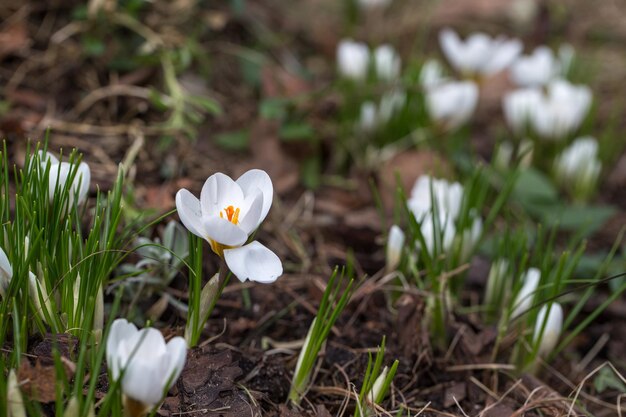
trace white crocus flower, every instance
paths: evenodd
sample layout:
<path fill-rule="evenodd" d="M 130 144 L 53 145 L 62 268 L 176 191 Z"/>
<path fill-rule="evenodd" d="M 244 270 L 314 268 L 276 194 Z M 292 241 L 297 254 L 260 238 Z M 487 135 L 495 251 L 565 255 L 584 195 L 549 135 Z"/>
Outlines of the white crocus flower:
<path fill-rule="evenodd" d="M 469 81 L 464 81 L 460 82 L 450 82 L 434 86 L 426 90 L 426 106 L 431 119 L 436 124 L 446 130 L 452 130 L 457 128 L 468 121 L 474 112 L 478 101 L 479 92 L 476 83 Z"/>
<path fill-rule="evenodd" d="M 433 204 L 436 205 L 435 211 L 448 213 L 454 220 L 458 217 L 461 208 L 464 190 L 462 185 L 457 182 L 448 182 L 447 180 L 434 178 L 428 175 L 423 175 L 418 178 L 413 187 L 407 204 L 419 222 L 424 216 L 432 211 Z"/>
<path fill-rule="evenodd" d="M 7 256 L 5 252 L 0 247 L 0 296 L 5 297 L 7 289 L 9 285 L 13 275 L 12 267 Z"/>
<path fill-rule="evenodd" d="M 513 91 L 505 95 L 503 99 L 503 113 L 508 126 L 517 136 L 522 136 L 526 134 L 533 121 L 535 111 L 542 101 L 543 98 L 540 90 L 533 88 L 526 88 Z"/>
<path fill-rule="evenodd" d="M 56 188 L 61 191 L 65 188 L 71 174 L 75 169 L 76 173 L 71 184 L 69 186 L 69 205 L 73 204 L 76 193 L 78 194 L 77 204 L 81 204 L 86 200 L 89 190 L 91 175 L 90 168 L 85 162 L 81 162 L 77 169 L 73 167 L 73 164 L 69 162 L 61 162 L 55 157 L 49 153 L 45 153 L 39 150 L 40 160 L 43 168 L 45 169 L 47 164 L 50 163 L 49 180 L 49 198 L 51 202 L 54 198 Z"/>
<path fill-rule="evenodd" d="M 556 58 L 551 49 L 545 46 L 540 46 L 534 50 L 532 54 L 519 57 L 511 66 L 510 71 L 510 78 L 515 84 L 521 87 L 540 87 L 545 85 L 561 73 L 560 63 Z"/>
<path fill-rule="evenodd" d="M 368 47 L 365 43 L 356 42 L 350 39 L 344 39 L 338 43 L 336 60 L 337 59 L 338 72 L 344 77 L 358 81 L 362 81 L 366 79 L 368 74 L 370 59 L 370 52 Z"/>
<path fill-rule="evenodd" d="M 602 166 L 601 162 L 598 158 L 598 142 L 592 137 L 582 137 L 577 139 L 556 158 L 554 164 L 554 170 L 556 181 L 563 186 L 569 188 L 575 197 L 584 200 L 592 193 L 595 188 Z"/>
<path fill-rule="evenodd" d="M 374 51 L 373 56 L 377 77 L 382 80 L 391 81 L 399 77 L 401 70 L 401 58 L 395 49 L 390 44 L 385 44 L 377 47 Z"/>
<path fill-rule="evenodd" d="M 444 70 L 440 62 L 434 59 L 428 59 L 423 65 L 420 72 L 419 79 L 419 83 L 424 89 L 428 89 L 450 81 L 448 77 L 445 76 Z"/>
<path fill-rule="evenodd" d="M 552 140 L 561 140 L 575 131 L 580 125 L 587 114 L 590 108 L 592 100 L 592 93 L 588 86 L 579 85 L 581 86 L 574 85 L 564 80 L 554 80 L 547 87 L 547 92 L 532 113 L 532 124 L 535 132 L 545 139 Z"/>
<path fill-rule="evenodd" d="M 446 211 L 439 211 L 437 217 L 433 216 L 430 212 L 425 215 L 420 222 L 420 231 L 423 237 L 427 252 L 433 256 L 435 253 L 435 248 L 444 253 L 449 251 L 453 244 L 456 233 L 456 229 L 453 218 Z"/>
<path fill-rule="evenodd" d="M 503 37 L 493 38 L 485 33 L 475 33 L 471 35 L 464 41 L 461 40 L 457 33 L 449 29 L 445 29 L 440 32 L 439 37 L 441 47 L 444 54 L 452 66 L 463 75 L 468 77 L 487 76 L 500 72 L 508 67 L 522 51 L 522 44 L 519 40 L 515 39 L 510 40 Z"/>
<path fill-rule="evenodd" d="M 550 305 L 549 304 L 542 306 L 538 314 L 535 326 L 533 338 L 535 345 L 538 344 L 538 355 L 542 357 L 546 357 L 553 351 L 557 344 L 563 327 L 563 311 L 561 305 L 555 302 Z"/>
<path fill-rule="evenodd" d="M 391 271 L 395 270 L 398 266 L 400 262 L 403 248 L 405 240 L 405 235 L 403 231 L 396 225 L 392 225 L 389 231 L 387 243 L 386 254 L 386 265 L 387 271 Z"/>
<path fill-rule="evenodd" d="M 540 281 L 541 273 L 537 268 L 529 268 L 523 278 L 523 285 L 517 295 L 513 304 L 513 308 L 510 318 L 514 319 L 527 311 L 532 305 L 532 302 Z"/>
<path fill-rule="evenodd" d="M 494 304 L 501 294 L 499 294 L 506 285 L 509 271 L 509 262 L 505 259 L 496 259 L 492 264 L 488 275 L 486 288 L 485 291 L 485 299 L 484 304 L 491 310 L 495 312 L 501 307 Z"/>
<path fill-rule="evenodd" d="M 125 405 L 127 412 L 133 417 L 138 417 L 149 411 L 161 402 L 165 393 L 169 390 L 181 374 L 186 360 L 187 346 L 185 340 L 180 337 L 175 337 L 166 343 L 160 331 L 153 328 L 146 328 L 139 330 L 131 323 L 123 319 L 116 319 L 111 326 L 106 344 L 106 354 L 107 362 L 112 378 L 116 381 L 121 377 L 121 387 L 125 397 Z"/>
<path fill-rule="evenodd" d="M 225 174 L 217 173 L 209 177 L 203 186 L 199 200 L 186 189 L 181 189 L 176 196 L 176 205 L 181 221 L 190 232 L 207 240 L 215 253 L 224 258 L 228 267 L 242 282 L 248 279 L 259 282 L 268 283 L 275 281 L 283 272 L 282 264 L 277 255 L 260 243 L 256 241 L 243 245 L 266 217 L 271 207 L 273 196 L 273 187 L 270 177 L 265 171 L 254 169 L 245 173 L 235 181 Z"/>

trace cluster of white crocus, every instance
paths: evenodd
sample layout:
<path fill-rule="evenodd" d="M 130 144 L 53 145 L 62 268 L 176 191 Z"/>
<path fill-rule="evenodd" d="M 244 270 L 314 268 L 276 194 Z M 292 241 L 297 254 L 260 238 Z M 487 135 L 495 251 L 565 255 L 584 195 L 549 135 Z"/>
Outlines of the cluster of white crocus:
<path fill-rule="evenodd" d="M 535 88 L 520 89 L 507 94 L 503 100 L 503 109 L 506 120 L 511 129 L 518 135 L 528 134 L 527 128 L 543 139 L 555 141 L 563 140 L 577 130 L 590 109 L 592 98 L 591 90 L 586 86 L 580 85 L 574 85 L 565 80 L 558 79 L 550 82 L 546 87 L 545 91 Z"/>
<path fill-rule="evenodd" d="M 537 354 L 542 357 L 546 357 L 553 351 L 556 346 L 562 330 L 563 324 L 563 311 L 561 306 L 556 302 L 542 306 L 537 316 L 533 337 L 533 342 L 537 348 Z"/>
<path fill-rule="evenodd" d="M 551 81 L 565 76 L 569 70 L 573 59 L 574 52 L 571 45 L 564 44 L 559 49 L 557 57 L 550 48 L 543 46 L 538 46 L 531 54 L 518 57 L 514 63 L 510 66 L 510 78 L 518 87 L 541 87 L 546 85 Z"/>
<path fill-rule="evenodd" d="M 127 416 L 136 417 L 144 415 L 160 403 L 164 396 L 181 374 L 186 360 L 187 346 L 185 340 L 180 337 L 175 337 L 166 343 L 161 333 L 153 328 L 145 328 L 139 331 L 136 326 L 123 319 L 116 319 L 111 326 L 106 344 L 106 359 L 113 380 L 118 381 L 121 377 L 121 387 L 124 394 L 124 403 Z"/>
<path fill-rule="evenodd" d="M 378 105 L 371 101 L 367 101 L 362 104 L 358 123 L 357 127 L 360 132 L 370 133 L 383 126 L 391 120 L 405 105 L 407 98 L 406 94 L 403 90 L 395 89 L 386 93 L 382 96 Z"/>
<path fill-rule="evenodd" d="M 591 137 L 581 137 L 576 140 L 560 154 L 556 158 L 554 164 L 554 173 L 556 181 L 562 186 L 570 191 L 573 196 L 582 201 L 586 200 L 594 190 L 602 168 L 602 164 L 598 157 L 598 144 L 595 138 Z"/>
<path fill-rule="evenodd" d="M 282 264 L 277 255 L 257 241 L 246 244 L 250 236 L 258 227 L 268 214 L 273 200 L 273 187 L 270 177 L 265 171 L 254 169 L 245 173 L 235 181 L 223 173 L 217 173 L 207 179 L 201 191 L 200 200 L 186 189 L 180 189 L 176 195 L 176 206 L 181 221 L 190 232 L 208 241 L 213 251 L 224 259 L 231 272 L 241 281 L 250 280 L 265 283 L 274 282 L 283 272 Z"/>
<path fill-rule="evenodd" d="M 366 81 L 371 66 L 373 65 L 377 79 L 388 81 L 392 81 L 398 78 L 401 71 L 401 58 L 395 49 L 390 45 L 386 44 L 379 46 L 371 53 L 367 44 L 349 39 L 344 39 L 338 43 L 336 55 L 338 71 L 343 77 L 357 81 Z"/>
<path fill-rule="evenodd" d="M 49 197 L 52 202 L 56 189 L 61 190 L 69 186 L 69 204 L 72 205 L 76 194 L 78 198 L 76 204 L 81 204 L 86 200 L 88 193 L 90 184 L 91 176 L 90 168 L 85 162 L 81 162 L 76 169 L 76 173 L 72 180 L 71 184 L 66 185 L 70 178 L 69 177 L 73 170 L 71 162 L 61 162 L 55 157 L 49 153 L 45 153 L 39 150 L 40 161 L 44 170 L 48 164 L 50 164 L 49 179 Z"/>
<path fill-rule="evenodd" d="M 461 40 L 458 34 L 450 29 L 444 29 L 439 34 L 440 45 L 443 53 L 452 67 L 465 77 L 474 79 L 486 77 L 495 74 L 508 68 L 522 51 L 522 43 L 516 39 L 509 39 L 502 37 L 493 38 L 485 33 L 475 33 L 467 37 L 465 41 Z"/>
<path fill-rule="evenodd" d="M 435 250 L 435 243 L 439 240 L 441 249 L 445 252 L 451 249 L 456 237 L 460 239 L 460 252 L 465 260 L 482 234 L 482 220 L 475 212 L 470 216 L 472 223 L 462 231 L 458 230 L 456 224 L 461 212 L 464 194 L 463 186 L 457 182 L 449 182 L 444 179 L 437 179 L 423 174 L 415 183 L 407 203 L 409 208 L 420 225 L 420 230 L 425 242 L 426 250 L 432 255 Z"/>
<path fill-rule="evenodd" d="M 7 289 L 9 285 L 13 275 L 13 270 L 8 258 L 6 254 L 2 248 L 0 248 L 0 296 L 5 297 Z"/>

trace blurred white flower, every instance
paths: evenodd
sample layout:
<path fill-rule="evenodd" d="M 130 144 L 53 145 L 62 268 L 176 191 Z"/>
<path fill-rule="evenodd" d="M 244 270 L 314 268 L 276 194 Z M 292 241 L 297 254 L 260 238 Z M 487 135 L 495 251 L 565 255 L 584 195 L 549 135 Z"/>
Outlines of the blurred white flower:
<path fill-rule="evenodd" d="M 391 4 L 392 0 L 358 0 L 358 4 L 361 8 L 365 9 L 369 9 L 384 8 Z"/>
<path fill-rule="evenodd" d="M 425 89 L 428 89 L 450 81 L 445 75 L 444 69 L 439 61 L 434 59 L 428 59 L 423 65 L 420 72 L 419 81 L 420 85 Z"/>
<path fill-rule="evenodd" d="M 439 39 L 442 50 L 448 61 L 458 72 L 467 77 L 488 76 L 500 72 L 508 67 L 522 51 L 522 44 L 519 40 L 500 37 L 495 38 L 483 33 L 475 33 L 467 37 L 466 41 L 462 41 L 457 33 L 450 29 L 443 29 L 439 34 Z"/>
<path fill-rule="evenodd" d="M 153 328 L 146 328 L 139 330 L 131 323 L 123 319 L 116 319 L 111 326 L 106 344 L 106 357 L 108 367 L 115 382 L 122 376 L 121 387 L 124 394 L 126 411 L 132 413 L 134 417 L 142 415 L 160 403 L 166 393 L 176 381 L 183 370 L 186 358 L 187 348 L 185 340 L 180 337 L 175 337 L 166 343 L 160 331 Z"/>
<path fill-rule="evenodd" d="M 513 82 L 521 87 L 540 87 L 545 85 L 560 74 L 561 70 L 561 66 L 551 49 L 545 46 L 540 46 L 535 49 L 532 54 L 518 57 L 515 62 L 511 65 L 510 72 L 510 77 Z"/>
<path fill-rule="evenodd" d="M 535 268 L 529 268 L 523 277 L 523 285 L 516 296 L 510 318 L 514 319 L 527 311 L 532 305 L 532 302 L 540 281 L 541 273 L 539 269 Z"/>
<path fill-rule="evenodd" d="M 513 145 L 508 141 L 502 141 L 497 147 L 492 157 L 493 164 L 498 170 L 505 171 L 510 169 L 514 151 Z"/>
<path fill-rule="evenodd" d="M 592 137 L 587 136 L 576 139 L 572 144 L 556 157 L 554 164 L 554 172 L 556 181 L 562 186 L 570 189 L 573 195 L 577 198 L 583 201 L 591 195 L 596 187 L 597 181 L 601 171 L 602 164 L 598 157 L 598 142 Z"/>
<path fill-rule="evenodd" d="M 460 259 L 463 263 L 468 260 L 473 252 L 482 234 L 483 226 L 482 218 L 475 213 L 471 213 L 471 226 L 463 231 L 460 242 L 461 247 L 459 251 L 460 255 Z"/>
<path fill-rule="evenodd" d="M 432 211 L 433 204 L 436 206 L 435 211 L 444 212 L 449 214 L 454 221 L 459 215 L 462 203 L 464 190 L 462 185 L 456 181 L 451 183 L 444 179 L 440 179 L 434 178 L 428 175 L 423 175 L 418 178 L 413 187 L 407 204 L 419 222 L 425 216 Z"/>
<path fill-rule="evenodd" d="M 5 297 L 7 289 L 13 276 L 13 272 L 12 267 L 5 252 L 0 247 L 0 296 Z"/>
<path fill-rule="evenodd" d="M 528 131 L 533 120 L 535 111 L 542 101 L 542 94 L 540 90 L 533 88 L 526 88 L 512 91 L 504 96 L 503 101 L 503 113 L 508 126 L 517 136 L 524 136 Z"/>
<path fill-rule="evenodd" d="M 73 204 L 76 192 L 78 196 L 77 204 L 81 204 L 86 200 L 90 185 L 91 175 L 89 166 L 84 161 L 79 164 L 77 170 L 70 162 L 61 162 L 55 157 L 49 153 L 45 153 L 39 150 L 40 160 L 43 168 L 45 169 L 47 164 L 50 163 L 49 180 L 49 200 L 53 200 L 56 189 L 63 190 L 67 185 L 66 184 L 69 180 L 70 174 L 74 171 L 76 172 L 69 187 L 69 206 Z"/>
<path fill-rule="evenodd" d="M 46 315 L 50 316 L 54 313 L 51 302 L 52 301 L 44 283 L 31 271 L 29 271 L 29 294 L 35 307 L 36 312 L 44 323 L 47 323 Z"/>
<path fill-rule="evenodd" d="M 460 82 L 449 82 L 437 85 L 427 89 L 425 99 L 428 112 L 432 121 L 446 130 L 452 130 L 457 128 L 469 120 L 473 113 L 477 105 L 479 92 L 476 83 L 469 81 L 464 81 Z"/>
<path fill-rule="evenodd" d="M 533 341 L 536 346 L 538 343 L 538 355 L 542 357 L 548 356 L 556 346 L 562 330 L 563 324 L 563 311 L 561 305 L 555 302 L 555 303 L 543 305 L 537 316 L 533 337 Z"/>
<path fill-rule="evenodd" d="M 407 98 L 405 91 L 398 89 L 393 90 L 385 93 L 381 98 L 378 111 L 378 120 L 380 124 L 384 124 L 389 122 L 395 114 L 401 110 L 405 106 Z"/>
<path fill-rule="evenodd" d="M 429 212 L 420 220 L 420 231 L 423 237 L 427 252 L 432 255 L 435 254 L 436 247 L 442 253 L 448 252 L 452 247 L 456 233 L 455 223 L 449 213 L 442 211 L 436 216 Z"/>
<path fill-rule="evenodd" d="M 214 252 L 224 259 L 228 267 L 240 281 L 249 280 L 266 283 L 274 282 L 283 272 L 282 264 L 277 255 L 260 243 L 256 241 L 243 245 L 266 217 L 271 207 L 273 196 L 273 187 L 271 179 L 265 171 L 255 169 L 245 172 L 236 182 L 225 174 L 217 173 L 209 177 L 202 188 L 200 200 L 185 189 L 180 189 L 176 195 L 176 205 L 179 216 L 185 227 L 192 233 L 207 240 Z"/>
<path fill-rule="evenodd" d="M 390 44 L 386 44 L 379 46 L 374 50 L 373 57 L 375 65 L 377 79 L 391 81 L 399 77 L 401 70 L 401 58 L 395 49 Z"/>
<path fill-rule="evenodd" d="M 367 77 L 370 61 L 370 52 L 368 47 L 365 43 L 356 42 L 350 39 L 345 39 L 340 41 L 337 47 L 337 55 L 336 57 L 339 74 L 344 77 L 358 81 L 364 81 Z"/>
<path fill-rule="evenodd" d="M 386 254 L 386 267 L 387 271 L 392 271 L 396 269 L 400 263 L 402 251 L 404 245 L 405 239 L 405 235 L 403 231 L 396 225 L 392 225 L 389 231 L 387 243 Z"/>
<path fill-rule="evenodd" d="M 377 129 L 378 125 L 378 111 L 377 107 L 375 103 L 371 101 L 367 101 L 361 104 L 360 114 L 358 124 L 358 130 L 366 133 L 370 133 Z"/>
<path fill-rule="evenodd" d="M 556 80 L 549 83 L 547 87 L 547 93 L 542 96 L 543 98 L 532 113 L 532 124 L 535 132 L 545 139 L 552 140 L 561 140 L 577 130 L 590 109 L 592 98 L 591 90 L 587 86 L 579 85 L 581 86 L 574 85 L 564 80 Z"/>

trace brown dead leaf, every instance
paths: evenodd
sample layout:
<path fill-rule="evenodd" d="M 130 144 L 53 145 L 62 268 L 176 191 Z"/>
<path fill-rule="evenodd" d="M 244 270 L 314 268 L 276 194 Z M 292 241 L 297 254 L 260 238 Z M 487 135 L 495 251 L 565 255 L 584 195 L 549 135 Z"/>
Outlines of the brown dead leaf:
<path fill-rule="evenodd" d="M 307 81 L 295 74 L 286 70 L 283 67 L 273 64 L 263 66 L 261 75 L 263 96 L 273 98 L 293 98 L 298 96 L 311 90 L 311 87 Z"/>
<path fill-rule="evenodd" d="M 423 299 L 417 296 L 409 294 L 404 294 L 398 299 L 397 304 L 398 313 L 397 320 L 397 328 L 399 343 L 405 357 L 409 357 L 413 356 L 418 357 L 425 353 L 427 357 L 432 357 L 430 341 L 428 330 L 424 325 L 425 309 L 426 307 Z"/>
<path fill-rule="evenodd" d="M 54 365 L 44 365 L 38 360 L 33 367 L 28 360 L 23 360 L 20 365 L 17 376 L 20 385 L 25 395 L 32 400 L 44 403 L 52 402 L 56 400 L 56 383 L 59 379 L 56 369 Z M 71 379 L 73 375 L 73 370 L 71 366 L 65 366 L 66 378 Z"/>

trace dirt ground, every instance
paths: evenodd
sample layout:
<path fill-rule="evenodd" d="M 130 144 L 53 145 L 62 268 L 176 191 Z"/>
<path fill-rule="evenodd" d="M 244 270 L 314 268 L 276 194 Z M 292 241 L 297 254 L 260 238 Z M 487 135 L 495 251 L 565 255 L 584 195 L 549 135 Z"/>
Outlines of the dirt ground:
<path fill-rule="evenodd" d="M 336 174 L 330 157 L 336 132 L 330 122 L 338 111 L 338 98 L 324 93 L 333 77 L 335 44 L 345 34 L 335 1 L 302 0 L 289 7 L 279 0 L 247 1 L 244 13 L 236 14 L 227 4 L 202 7 L 201 21 L 210 28 L 198 39 L 210 62 L 209 77 L 193 66 L 180 75 L 185 88 L 214 97 L 224 110 L 220 116 L 208 116 L 191 139 L 159 129 L 165 115 L 146 104 L 146 89 L 162 82 L 158 65 L 123 71 L 106 69 L 111 56 L 84 57 L 71 16 L 75 2 L 30 1 L 0 6 L 0 89 L 6 109 L 0 112 L 0 137 L 6 138 L 11 160 L 22 161 L 26 139 L 40 139 L 49 133 L 50 149 L 79 147 L 92 169 L 92 193 L 111 187 L 119 162 L 130 161 L 134 205 L 155 214 L 173 209 L 175 192 L 182 187 L 198 192 L 209 174 L 220 171 L 235 177 L 251 167 L 265 169 L 273 179 L 277 196 L 269 218 L 257 237 L 282 258 L 286 274 L 271 286 L 230 283 L 209 322 L 204 344 L 190 352 L 185 370 L 158 415 L 255 416 L 330 416 L 351 414 L 369 355 L 386 335 L 388 361 L 401 360 L 385 410 L 396 410 L 407 404 L 406 416 L 558 416 L 587 414 L 570 400 L 575 397 L 595 416 L 618 416 L 620 392 L 612 388 L 599 393 L 592 382 L 598 367 L 608 360 L 626 375 L 626 300 L 618 300 L 551 365 L 545 365 L 537 376 L 517 375 L 505 359 L 490 357 L 496 333 L 474 314 L 456 315 L 448 328 L 453 343 L 443 352 L 432 347 L 422 323 L 424 300 L 417 291 L 399 292 L 384 274 L 384 231 L 370 191 L 370 177 L 381 187 L 384 202 L 392 201 L 393 167 L 409 185 L 439 157 L 426 152 L 407 151 L 371 173 L 353 169 L 340 181 L 330 181 Z M 600 123 L 615 120 L 618 109 L 617 130 L 625 128 L 623 82 L 626 77 L 626 5 L 617 1 L 591 2 L 580 0 L 539 4 L 535 15 L 529 21 L 512 23 L 510 0 L 487 0 L 423 2 L 398 0 L 383 16 L 367 16 L 374 23 L 356 29 L 353 37 L 394 42 L 405 58 L 414 53 L 437 53 L 436 32 L 444 26 L 520 34 L 529 46 L 560 38 L 574 45 L 583 64 L 593 69 L 592 84 Z M 335 326 L 301 411 L 285 404 L 299 348 L 291 342 L 303 340 L 333 266 L 344 263 L 350 252 L 354 255 L 358 276 L 365 276 L 349 305 Z M 318 132 L 319 148 L 279 140 L 279 124 L 258 114 L 261 101 L 278 97 L 299 98 L 296 108 Z M 601 248 L 612 243 L 626 216 L 626 154 L 617 153 L 607 169 L 599 199 L 618 207 L 618 213 L 591 241 Z M 486 122 L 497 113 L 505 81 L 483 94 L 473 144 L 480 155 L 488 159 L 494 140 Z M 170 15 L 167 7 L 184 6 L 180 0 L 156 10 L 147 19 L 152 27 L 169 33 L 173 43 L 184 33 L 184 18 Z M 478 304 L 490 262 L 479 256 L 470 264 L 464 301 L 470 306 Z M 315 151 L 321 154 L 323 180 L 316 190 L 307 189 L 301 182 L 301 166 Z M 219 134 L 244 128 L 249 132 L 249 149 L 237 152 L 216 144 Z M 240 69 L 242 56 L 260 54 L 258 86 L 250 87 Z M 184 323 L 175 311 L 167 309 L 156 324 L 167 334 L 180 333 Z M 167 291 L 185 302 L 184 276 Z M 34 341 L 33 356 L 45 360 L 47 341 Z M 607 295 L 604 287 L 586 309 L 591 312 Z M 141 303 L 147 311 L 160 301 L 156 294 Z M 205 266 L 209 277 L 218 266 L 212 258 Z M 251 304 L 244 303 L 243 291 L 249 291 Z M 163 136 L 172 136 L 166 146 Z"/>

